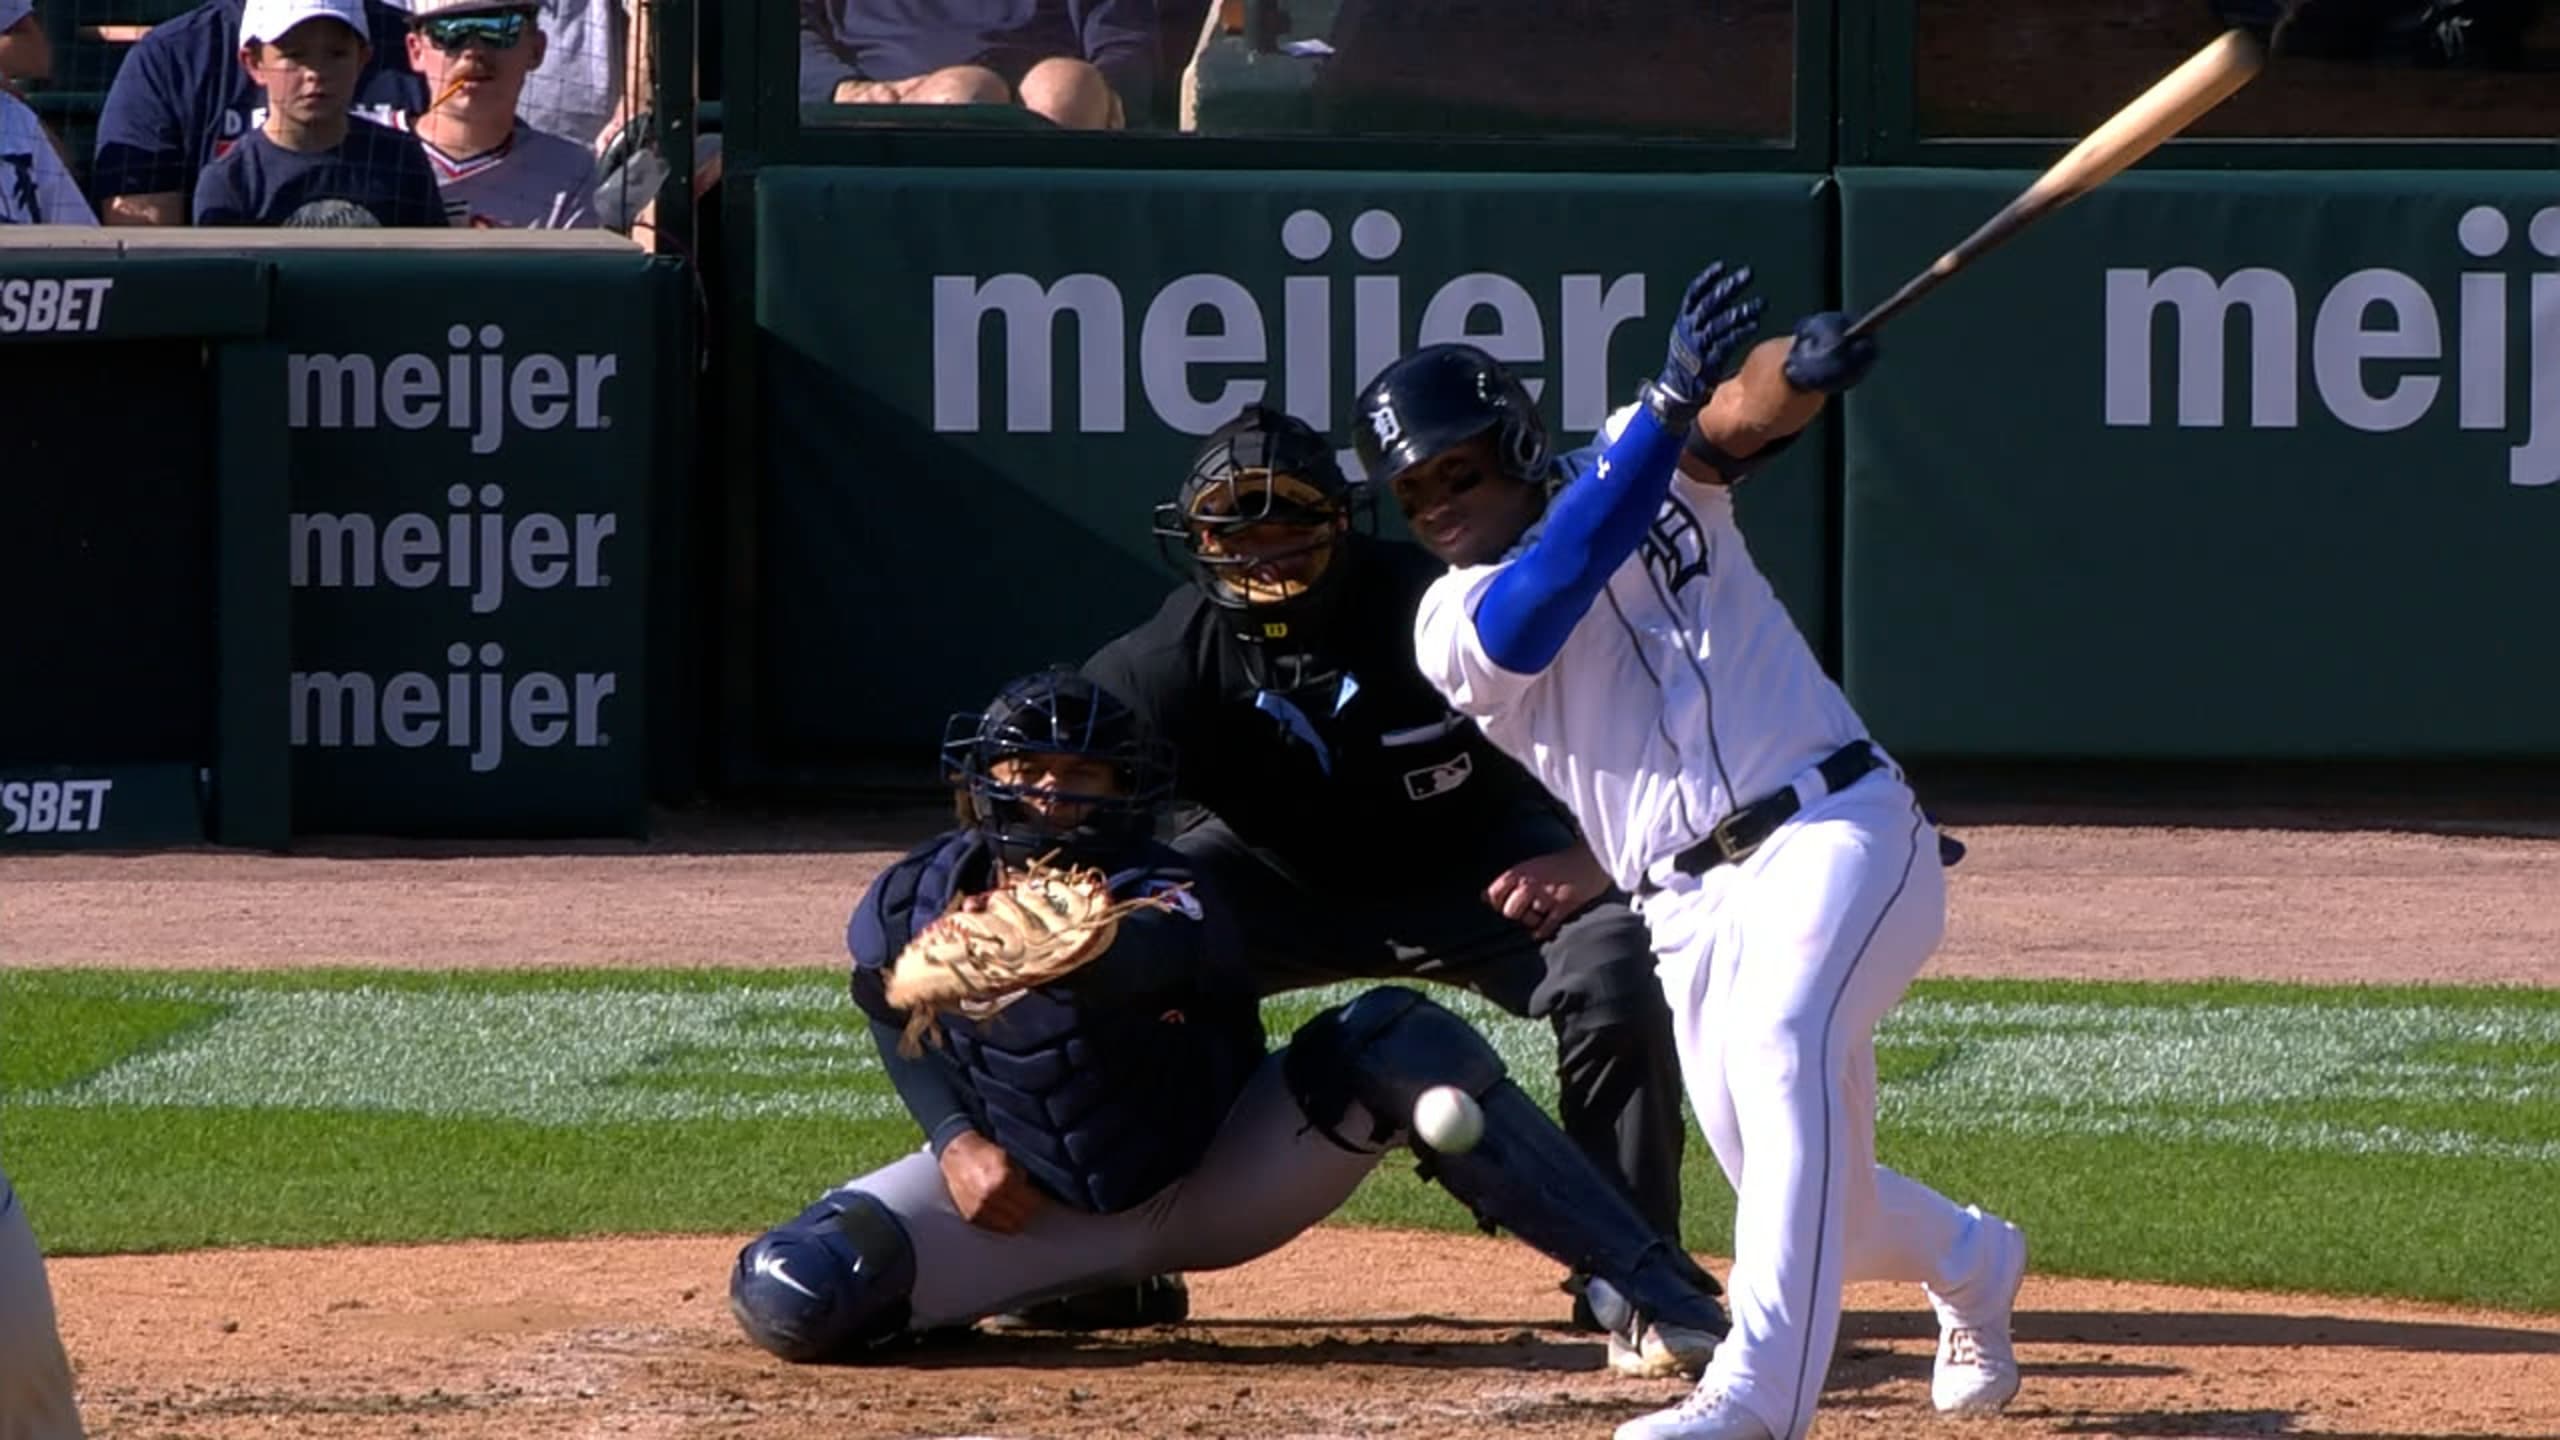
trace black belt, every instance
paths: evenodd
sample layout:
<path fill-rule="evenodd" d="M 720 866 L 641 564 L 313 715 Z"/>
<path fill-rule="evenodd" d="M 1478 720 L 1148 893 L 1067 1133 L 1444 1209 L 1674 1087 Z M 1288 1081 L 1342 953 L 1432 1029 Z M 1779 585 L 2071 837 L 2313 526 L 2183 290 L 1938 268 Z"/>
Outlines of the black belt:
<path fill-rule="evenodd" d="M 1792 785 L 1732 811 L 1712 828 L 1707 837 L 1677 854 L 1672 861 L 1675 870 L 1696 877 L 1722 864 L 1738 863 L 1748 858 L 1782 825 L 1800 811 L 1803 804 Z M 1830 793 L 1836 794 L 1886 763 L 1872 743 L 1861 739 L 1834 752 L 1815 766 Z M 1659 894 L 1660 887 L 1647 878 L 1639 884 L 1639 895 Z"/>

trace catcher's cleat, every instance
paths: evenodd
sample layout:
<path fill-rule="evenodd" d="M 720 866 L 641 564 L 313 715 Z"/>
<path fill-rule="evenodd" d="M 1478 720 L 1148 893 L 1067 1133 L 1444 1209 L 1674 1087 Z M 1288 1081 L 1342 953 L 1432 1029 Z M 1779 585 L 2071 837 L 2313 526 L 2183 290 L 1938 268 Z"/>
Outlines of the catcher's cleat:
<path fill-rule="evenodd" d="M 1158 1275 L 1133 1284 L 1114 1285 L 1036 1303 L 1015 1312 L 994 1316 L 981 1323 L 986 1329 L 998 1331 L 1036 1330 L 1082 1332 L 1177 1324 L 1188 1318 L 1189 1306 L 1187 1286 L 1179 1275 Z"/>

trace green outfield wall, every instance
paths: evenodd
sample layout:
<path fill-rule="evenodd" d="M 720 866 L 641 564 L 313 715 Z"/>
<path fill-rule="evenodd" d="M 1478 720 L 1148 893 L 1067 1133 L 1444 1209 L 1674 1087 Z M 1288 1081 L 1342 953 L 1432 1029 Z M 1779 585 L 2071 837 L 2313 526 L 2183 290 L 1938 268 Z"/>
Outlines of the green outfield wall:
<path fill-rule="evenodd" d="M 2032 230 L 1893 323 L 1884 368 L 1846 404 L 1843 661 L 1853 694 L 1878 732 L 1911 750 L 1991 756 L 2287 758 L 2560 754 L 2560 682 L 2546 634 L 2560 588 L 2560 197 L 2547 176 L 2521 173 L 2180 173 L 2124 176 Z M 2027 173 L 1851 169 L 1842 176 L 1845 292 L 1878 297 L 2022 188 Z"/>
<path fill-rule="evenodd" d="M 783 167 L 756 178 L 757 436 L 768 502 L 757 528 L 757 714 L 772 745 L 803 758 L 919 743 L 1010 675 L 1052 661 L 1072 662 L 1152 610 L 1174 578 L 1150 539 L 1150 510 L 1179 486 L 1198 439 L 1250 402 L 1275 404 L 1348 443 L 1347 411 L 1361 383 L 1411 344 L 1468 338 L 1517 364 L 1562 436 L 1584 437 L 1660 365 L 1669 310 L 1705 256 L 1749 259 L 1781 312 L 1818 307 L 1827 288 L 1829 199 L 1818 178 L 857 169 Z M 1748 503 L 1756 550 L 1810 634 L 1826 634 L 1832 589 L 1825 445 L 1819 436 L 1770 469 Z"/>
<path fill-rule="evenodd" d="M 0 451 L 0 511 L 22 556 L 5 583 L 26 638 L 10 650 L 0 748 L 0 847 L 157 844 L 201 836 L 273 844 L 296 832 L 638 833 L 650 799 L 650 654 L 656 508 L 684 489 L 694 353 L 684 272 L 607 237 L 262 238 L 31 231 L 0 248 L 0 359 L 32 406 Z"/>

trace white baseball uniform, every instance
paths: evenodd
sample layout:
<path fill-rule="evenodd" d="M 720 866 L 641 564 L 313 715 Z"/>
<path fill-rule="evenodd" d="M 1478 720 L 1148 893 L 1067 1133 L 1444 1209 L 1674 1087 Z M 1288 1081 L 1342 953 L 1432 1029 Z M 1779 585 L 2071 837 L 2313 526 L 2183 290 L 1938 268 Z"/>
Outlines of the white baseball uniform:
<path fill-rule="evenodd" d="M 5 1172 L 0 1172 L 0 1440 L 81 1440 L 83 1430 L 74 1400 L 72 1379 L 58 1333 L 53 1302 L 35 1237 Z"/>
<path fill-rule="evenodd" d="M 1957 1310 L 1978 1294 L 2007 1303 L 1994 1221 L 1874 1162 L 1874 1028 L 1921 968 L 1944 928 L 1945 890 L 1935 832 L 1890 760 L 1833 795 L 1814 766 L 1866 732 L 1754 564 L 1735 523 L 1730 490 L 1678 478 L 1638 549 L 1619 565 L 1544 671 L 1515 674 L 1490 659 L 1474 618 L 1488 587 L 1540 532 L 1536 526 L 1500 562 L 1451 570 L 1427 591 L 1416 622 L 1417 659 L 1425 676 L 1570 807 L 1615 882 L 1635 894 L 1653 937 L 1689 1099 L 1737 1195 L 1735 1258 L 1727 1284 L 1734 1326 L 1705 1378 L 1784 1438 L 1809 1429 L 1835 1342 L 1845 1281 L 1918 1279 Z M 1743 862 L 1685 874 L 1672 863 L 1736 808 L 1793 785 L 1805 806 Z M 1613 416 L 1605 436 L 1615 437 L 1633 409 Z"/>

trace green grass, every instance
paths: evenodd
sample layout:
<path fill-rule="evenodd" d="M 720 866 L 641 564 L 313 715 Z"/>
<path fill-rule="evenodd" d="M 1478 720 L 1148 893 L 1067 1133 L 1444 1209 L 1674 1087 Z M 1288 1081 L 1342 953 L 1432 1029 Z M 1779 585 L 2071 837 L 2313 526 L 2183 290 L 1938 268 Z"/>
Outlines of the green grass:
<path fill-rule="evenodd" d="M 916 1142 L 836 977 L 793 972 L 206 975 L 16 971 L 0 987 L 0 1152 L 53 1253 L 622 1233 L 745 1233 L 791 1214 L 823 1188 L 907 1152 Z M 2560 1040 L 2560 992 L 2509 990 L 1965 983 L 1923 984 L 1878 1036 L 1885 1161 L 2028 1227 L 2039 1272 L 2430 1299 L 2560 1312 Z M 1396 1155 L 1360 1190 L 1343 1219 L 1463 1230 L 1471 1218 Z M 1729 1254 L 1730 1192 L 1692 1131 L 1687 1239 L 1698 1248 Z M 1539 1099 L 1552 1102 L 1545 1030 L 1462 1000 Z M 1342 991 L 1273 1002 L 1275 1038 Z"/>

